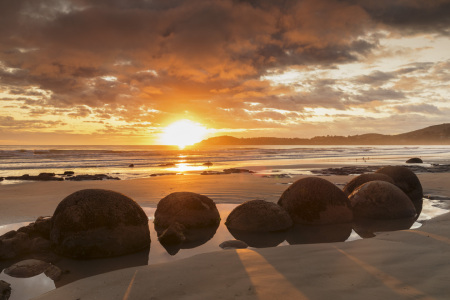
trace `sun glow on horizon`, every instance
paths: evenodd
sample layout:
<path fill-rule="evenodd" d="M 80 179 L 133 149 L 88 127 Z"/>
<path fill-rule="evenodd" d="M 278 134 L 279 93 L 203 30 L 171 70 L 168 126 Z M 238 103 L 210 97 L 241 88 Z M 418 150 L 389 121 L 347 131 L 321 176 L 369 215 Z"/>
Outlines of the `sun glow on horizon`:
<path fill-rule="evenodd" d="M 182 149 L 186 146 L 194 144 L 203 140 L 207 133 L 208 133 L 208 129 L 200 124 L 192 121 L 185 119 L 175 122 L 164 128 L 159 140 L 160 144 L 165 145 L 175 145 Z"/>

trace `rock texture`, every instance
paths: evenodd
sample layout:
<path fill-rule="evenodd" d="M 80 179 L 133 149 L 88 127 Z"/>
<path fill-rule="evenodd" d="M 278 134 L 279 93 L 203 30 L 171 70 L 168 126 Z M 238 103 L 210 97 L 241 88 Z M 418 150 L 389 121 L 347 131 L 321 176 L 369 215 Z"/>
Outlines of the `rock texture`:
<path fill-rule="evenodd" d="M 252 200 L 243 203 L 236 207 L 229 215 L 225 223 L 228 228 L 245 231 L 256 232 L 271 232 L 285 230 L 289 229 L 293 224 L 291 217 L 282 207 L 274 203 L 261 200 Z"/>
<path fill-rule="evenodd" d="M 179 223 L 186 228 L 198 228 L 218 225 L 220 222 L 220 216 L 215 204 L 211 199 L 203 195 L 189 192 L 175 192 L 163 198 L 158 204 L 155 213 L 155 221 L 154 219 L 155 228 L 158 233 L 165 230 L 171 225 L 175 223 Z"/>
<path fill-rule="evenodd" d="M 418 213 L 421 211 L 423 200 L 423 190 L 420 182 L 417 176 L 412 171 L 407 168 L 400 166 L 388 166 L 380 169 L 375 172 L 380 173 L 387 175 L 393 179 L 396 186 L 400 188 L 412 201 Z"/>
<path fill-rule="evenodd" d="M 372 181 L 364 184 L 355 190 L 349 197 L 355 218 L 385 219 L 389 219 L 412 218 L 417 214 L 413 204 L 405 193 L 396 186 L 390 183 L 382 181 Z"/>
<path fill-rule="evenodd" d="M 11 289 L 10 284 L 2 280 L 0 280 L 0 300 L 8 300 L 10 297 L 11 293 Z"/>
<path fill-rule="evenodd" d="M 61 201 L 54 212 L 50 238 L 54 245 L 55 250 L 58 254 L 74 258 L 95 258 L 116 256 L 135 252 L 149 247 L 150 241 L 148 219 L 145 213 L 138 204 L 126 196 L 111 190 L 91 189 L 77 191 Z"/>
<path fill-rule="evenodd" d="M 5 274 L 6 274 L 12 277 L 21 278 L 27 278 L 35 276 L 44 273 L 48 277 L 57 282 L 61 277 L 62 271 L 57 267 L 47 262 L 35 259 L 29 259 L 22 261 L 18 262 L 10 266 L 4 270 Z"/>
<path fill-rule="evenodd" d="M 328 224 L 347 223 L 352 221 L 353 217 L 349 201 L 343 191 L 330 182 L 318 177 L 307 177 L 294 182 L 282 195 L 278 202 L 290 215 L 294 223 L 319 225 L 317 224 Z"/>
<path fill-rule="evenodd" d="M 392 178 L 387 175 L 380 173 L 371 173 L 367 174 L 362 174 L 354 178 L 344 186 L 343 190 L 346 195 L 350 195 L 353 191 L 364 183 L 376 180 L 385 181 L 394 184 L 394 182 Z"/>

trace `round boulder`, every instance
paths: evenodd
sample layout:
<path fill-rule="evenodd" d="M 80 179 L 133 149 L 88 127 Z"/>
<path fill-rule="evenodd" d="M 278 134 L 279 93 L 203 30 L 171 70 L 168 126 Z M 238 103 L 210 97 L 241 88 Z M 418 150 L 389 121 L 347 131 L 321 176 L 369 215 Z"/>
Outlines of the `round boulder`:
<path fill-rule="evenodd" d="M 280 206 L 274 203 L 261 200 L 252 200 L 243 203 L 236 207 L 229 215 L 225 223 L 225 225 L 229 228 L 237 230 L 255 232 L 272 232 L 286 230 L 292 227 L 293 223 L 289 214 Z"/>
<path fill-rule="evenodd" d="M 50 264 L 44 261 L 33 259 L 29 259 L 27 260 L 21 261 L 14 264 L 4 270 L 5 274 L 6 274 L 12 277 L 19 278 L 27 278 L 32 277 L 38 275 L 42 273 L 49 268 Z"/>
<path fill-rule="evenodd" d="M 159 201 L 155 214 L 154 224 L 157 232 L 163 231 L 173 224 L 178 223 L 187 229 L 194 228 L 199 228 L 213 226 L 217 226 L 220 222 L 220 215 L 214 202 L 206 196 L 190 192 L 173 192 Z"/>
<path fill-rule="evenodd" d="M 406 163 L 423 163 L 422 159 L 415 157 L 416 158 L 411 158 L 406 161 Z"/>
<path fill-rule="evenodd" d="M 412 218 L 417 214 L 413 204 L 405 193 L 396 186 L 388 182 L 382 181 L 372 181 L 364 184 L 355 190 L 349 197 L 355 218 L 384 219 L 389 219 Z"/>
<path fill-rule="evenodd" d="M 358 187 L 367 182 L 378 180 L 381 181 L 385 181 L 394 184 L 394 182 L 392 178 L 387 175 L 380 173 L 372 173 L 368 174 L 362 174 L 354 178 L 345 185 L 343 189 L 344 193 L 348 196 L 349 195 Z"/>
<path fill-rule="evenodd" d="M 124 195 L 110 190 L 92 189 L 76 191 L 61 201 L 57 207 L 52 218 L 52 226 L 50 234 L 50 238 L 55 247 L 56 253 L 66 256 L 76 258 L 96 258 L 116 256 L 136 252 L 149 247 L 150 241 L 148 218 L 143 210 L 135 201 Z"/>
<path fill-rule="evenodd" d="M 381 173 L 387 175 L 393 179 L 395 185 L 401 189 L 412 201 L 417 211 L 421 210 L 423 199 L 423 190 L 420 182 L 417 176 L 412 171 L 405 167 L 399 166 L 389 166 L 379 169 L 374 173 Z"/>
<path fill-rule="evenodd" d="M 321 178 L 315 177 L 306 177 L 295 182 L 283 193 L 278 202 L 290 215 L 294 223 L 318 225 L 330 224 L 347 223 L 352 221 L 353 216 L 349 200 L 345 194 L 336 186 L 330 182 Z"/>

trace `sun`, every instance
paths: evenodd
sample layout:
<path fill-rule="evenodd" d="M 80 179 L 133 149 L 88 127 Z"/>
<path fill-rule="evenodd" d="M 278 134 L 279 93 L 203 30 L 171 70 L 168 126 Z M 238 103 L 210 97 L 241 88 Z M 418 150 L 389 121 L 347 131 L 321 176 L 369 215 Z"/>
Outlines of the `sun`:
<path fill-rule="evenodd" d="M 182 150 L 185 146 L 194 144 L 203 140 L 207 133 L 208 133 L 208 129 L 200 124 L 193 122 L 189 120 L 184 119 L 179 121 L 175 122 L 164 128 L 163 132 L 160 137 L 160 144 L 165 145 L 177 145 Z"/>

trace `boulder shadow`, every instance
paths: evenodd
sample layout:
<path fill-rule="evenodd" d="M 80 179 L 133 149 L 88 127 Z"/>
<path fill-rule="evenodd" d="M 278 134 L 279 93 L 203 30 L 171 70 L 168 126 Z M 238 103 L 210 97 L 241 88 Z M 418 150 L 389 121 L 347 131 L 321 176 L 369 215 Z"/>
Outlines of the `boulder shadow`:
<path fill-rule="evenodd" d="M 287 231 L 267 232 L 251 232 L 232 229 L 227 227 L 229 232 L 235 239 L 243 241 L 250 247 L 259 248 L 275 247 L 282 243 L 286 238 Z"/>
<path fill-rule="evenodd" d="M 342 242 L 348 239 L 351 234 L 352 230 L 352 223 L 342 223 L 344 224 L 322 225 L 313 225 L 295 224 L 287 233 L 286 240 L 290 245 L 299 244 L 310 244 L 325 243 Z"/>
<path fill-rule="evenodd" d="M 356 218 L 353 222 L 353 229 L 360 237 L 365 238 L 370 238 L 375 237 L 377 232 L 384 232 L 402 230 L 410 229 L 419 216 L 411 218 L 407 218 L 387 220 L 381 220 L 362 218 Z"/>

